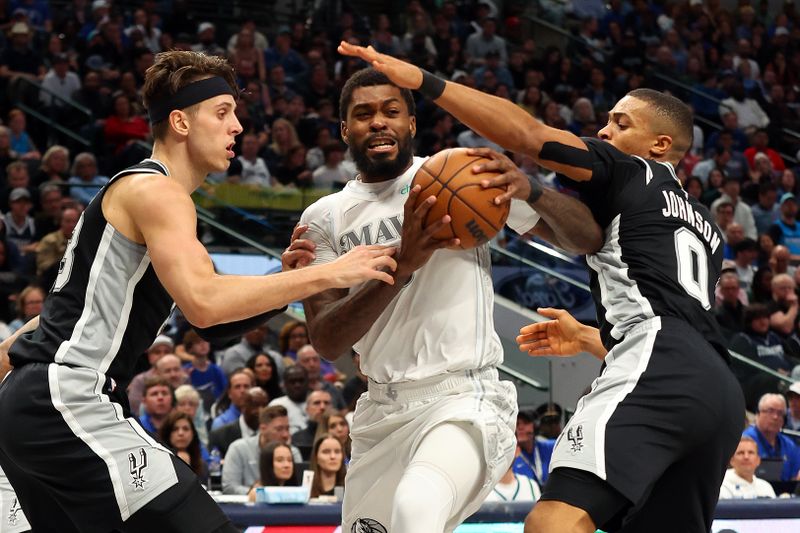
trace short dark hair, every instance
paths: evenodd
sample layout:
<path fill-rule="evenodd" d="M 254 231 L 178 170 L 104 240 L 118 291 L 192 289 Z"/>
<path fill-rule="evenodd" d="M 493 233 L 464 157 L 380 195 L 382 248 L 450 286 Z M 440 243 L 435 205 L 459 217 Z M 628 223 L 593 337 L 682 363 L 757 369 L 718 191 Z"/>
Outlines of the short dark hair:
<path fill-rule="evenodd" d="M 352 100 L 353 91 L 358 88 L 363 87 L 385 85 L 391 85 L 397 87 L 387 76 L 371 67 L 367 67 L 356 72 L 347 80 L 342 89 L 339 108 L 341 120 L 345 120 L 347 116 L 347 112 Z M 415 104 L 412 92 L 408 89 L 398 87 L 405 102 L 410 116 L 415 116 Z"/>
<path fill-rule="evenodd" d="M 744 308 L 743 317 L 745 326 L 749 326 L 752 321 L 759 318 L 767 318 L 770 316 L 770 312 L 767 306 L 763 304 L 752 304 Z"/>
<path fill-rule="evenodd" d="M 275 419 L 282 417 L 288 417 L 288 413 L 287 409 L 283 406 L 279 405 L 275 405 L 262 408 L 259 413 L 259 423 L 267 425 Z"/>
<path fill-rule="evenodd" d="M 145 379 L 144 383 L 143 392 L 143 396 L 146 396 L 149 389 L 160 386 L 167 387 L 172 392 L 172 388 L 170 384 L 167 379 L 159 375 L 155 375 L 149 377 Z"/>
<path fill-rule="evenodd" d="M 672 151 L 683 155 L 692 146 L 693 138 L 693 115 L 691 109 L 676 97 L 652 89 L 640 88 L 627 93 L 632 97 L 644 101 L 652 106 L 652 112 L 672 126 L 673 147 Z"/>

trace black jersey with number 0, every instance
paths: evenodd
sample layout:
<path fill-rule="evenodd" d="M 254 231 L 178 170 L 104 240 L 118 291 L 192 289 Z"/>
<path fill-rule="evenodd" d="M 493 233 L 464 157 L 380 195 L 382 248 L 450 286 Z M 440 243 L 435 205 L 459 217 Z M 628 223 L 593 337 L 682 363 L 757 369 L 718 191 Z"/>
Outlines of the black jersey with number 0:
<path fill-rule="evenodd" d="M 8 352 L 13 366 L 21 366 L 28 362 L 58 363 L 95 369 L 121 383 L 129 382 L 136 360 L 152 342 L 169 315 L 173 301 L 156 276 L 146 246 L 130 240 L 117 231 L 104 217 L 101 204 L 107 188 L 121 178 L 133 174 L 168 174 L 166 167 L 158 161 L 148 159 L 116 174 L 89 204 L 77 223 L 60 265 L 56 280 L 44 304 L 38 329 L 20 336 Z"/>
<path fill-rule="evenodd" d="M 591 269 L 591 285 L 604 345 L 609 348 L 618 342 L 630 328 L 642 321 L 655 316 L 679 317 L 694 327 L 727 359 L 725 344 L 712 313 L 715 287 L 720 274 L 724 243 L 720 232 L 707 209 L 682 189 L 671 164 L 628 155 L 599 139 L 584 138 L 593 162 L 591 181 L 579 183 L 563 178 L 566 185 L 576 188 L 605 232 L 605 243 L 599 252 L 587 256 L 587 262 Z"/>

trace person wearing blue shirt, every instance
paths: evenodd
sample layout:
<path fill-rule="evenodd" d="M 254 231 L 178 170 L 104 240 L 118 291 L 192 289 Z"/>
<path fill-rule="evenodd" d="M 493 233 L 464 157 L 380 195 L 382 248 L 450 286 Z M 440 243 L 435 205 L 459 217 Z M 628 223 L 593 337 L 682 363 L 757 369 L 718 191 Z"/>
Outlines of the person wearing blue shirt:
<path fill-rule="evenodd" d="M 783 468 L 781 474 L 781 481 L 789 481 L 797 478 L 800 468 L 800 448 L 790 437 L 780 432 L 788 409 L 785 398 L 779 394 L 769 393 L 763 395 L 759 401 L 755 424 L 748 427 L 742 434 L 754 439 L 758 445 L 758 450 L 760 458 L 783 459 Z"/>
<path fill-rule="evenodd" d="M 550 461 L 556 441 L 555 439 L 547 439 L 535 436 L 534 425 L 534 416 L 521 410 L 517 419 L 516 433 L 520 452 L 513 462 L 512 467 L 514 472 L 534 479 L 542 487 L 548 478 Z"/>
<path fill-rule="evenodd" d="M 88 152 L 83 152 L 76 155 L 71 171 L 72 177 L 69 178 L 68 183 L 73 186 L 70 189 L 70 196 L 77 201 L 86 206 L 109 180 L 107 176 L 101 176 L 97 174 L 98 170 L 97 162 L 95 156 Z"/>
<path fill-rule="evenodd" d="M 227 393 L 220 401 L 221 404 L 227 404 L 222 412 L 214 418 L 211 428 L 212 431 L 227 424 L 235 422 L 238 420 L 247 397 L 247 391 L 254 385 L 253 380 L 248 370 L 240 369 L 233 372 L 230 377 Z"/>
<path fill-rule="evenodd" d="M 145 380 L 144 393 L 142 404 L 144 412 L 139 418 L 139 421 L 146 430 L 157 435 L 162 424 L 172 409 L 173 405 L 173 392 L 169 384 L 166 379 L 160 376 L 154 376 Z"/>
<path fill-rule="evenodd" d="M 192 362 L 185 364 L 184 368 L 189 376 L 190 382 L 198 392 L 203 400 L 205 408 L 209 408 L 225 391 L 228 381 L 224 372 L 220 367 L 209 361 L 210 343 L 202 339 L 195 330 L 191 329 L 183 336 L 183 345 L 186 352 L 192 356 Z"/>

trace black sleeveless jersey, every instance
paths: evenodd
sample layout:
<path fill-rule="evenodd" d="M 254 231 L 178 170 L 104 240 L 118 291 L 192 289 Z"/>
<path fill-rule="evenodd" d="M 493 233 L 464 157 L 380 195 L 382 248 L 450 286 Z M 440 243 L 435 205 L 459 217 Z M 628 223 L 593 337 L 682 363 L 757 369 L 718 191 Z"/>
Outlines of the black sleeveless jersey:
<path fill-rule="evenodd" d="M 591 287 L 596 306 L 602 341 L 609 350 L 637 323 L 655 316 L 671 316 L 679 318 L 695 328 L 727 359 L 728 355 L 725 344 L 711 310 L 714 302 L 714 290 L 720 274 L 724 245 L 721 234 L 707 208 L 683 190 L 671 164 L 628 155 L 599 139 L 584 138 L 592 159 L 592 179 L 586 182 L 577 182 L 561 177 L 566 186 L 575 188 L 605 232 L 605 241 L 601 250 L 586 257 L 591 270 Z"/>
<path fill-rule="evenodd" d="M 14 367 L 30 362 L 56 363 L 95 369 L 120 383 L 129 382 L 137 358 L 149 347 L 169 315 L 174 302 L 156 277 L 146 246 L 131 241 L 118 232 L 104 217 L 101 206 L 103 197 L 109 185 L 130 174 L 168 174 L 166 167 L 158 161 L 148 159 L 118 173 L 101 190 L 89 204 L 79 220 L 60 264 L 57 278 L 44 304 L 38 328 L 21 336 L 13 345 L 8 354 Z"/>

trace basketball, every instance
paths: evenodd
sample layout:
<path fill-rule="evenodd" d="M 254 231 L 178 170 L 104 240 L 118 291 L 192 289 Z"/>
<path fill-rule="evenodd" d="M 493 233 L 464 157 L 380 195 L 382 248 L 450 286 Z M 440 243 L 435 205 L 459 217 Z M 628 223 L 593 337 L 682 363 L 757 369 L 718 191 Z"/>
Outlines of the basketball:
<path fill-rule="evenodd" d="M 421 185 L 415 208 L 428 197 L 434 196 L 438 199 L 430 209 L 424 223 L 426 227 L 449 214 L 452 221 L 434 235 L 439 239 L 460 238 L 460 249 L 470 249 L 481 245 L 493 238 L 504 225 L 508 216 L 510 206 L 508 202 L 498 205 L 494 205 L 494 199 L 505 190 L 494 187 L 484 189 L 480 184 L 481 180 L 495 177 L 497 173 L 489 172 L 474 174 L 471 169 L 474 165 L 491 161 L 487 158 L 468 154 L 466 148 L 454 148 L 441 151 L 429 158 L 416 173 L 411 186 Z"/>

